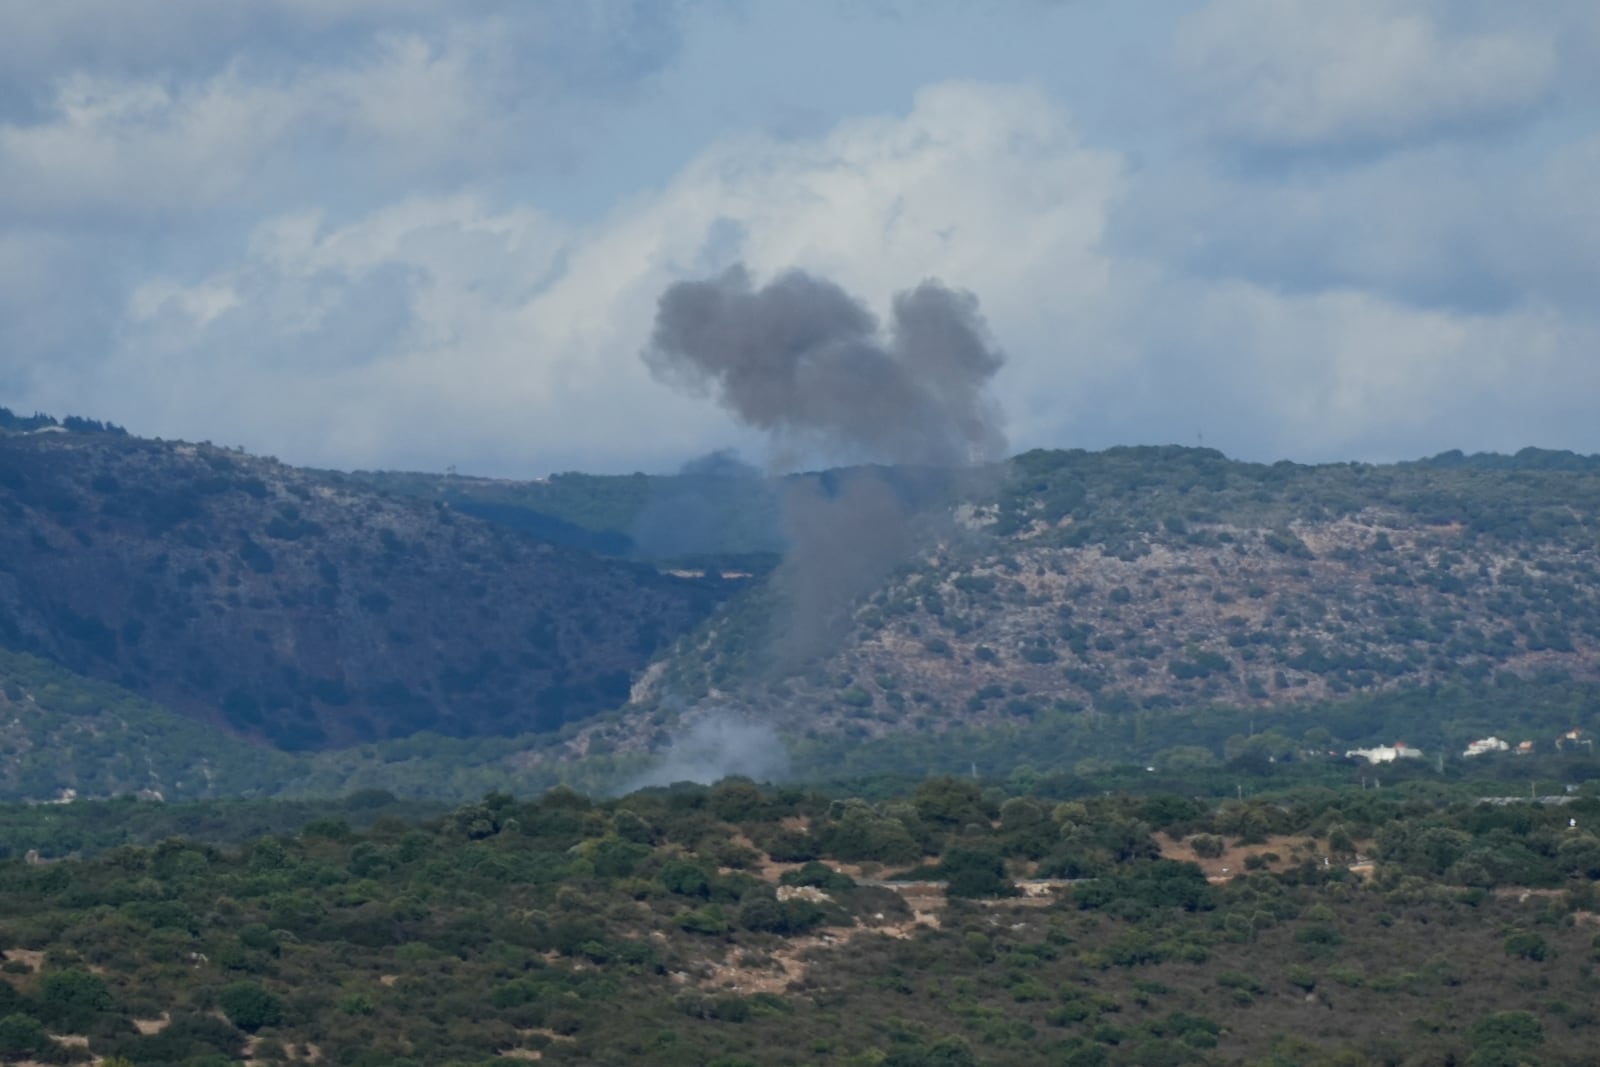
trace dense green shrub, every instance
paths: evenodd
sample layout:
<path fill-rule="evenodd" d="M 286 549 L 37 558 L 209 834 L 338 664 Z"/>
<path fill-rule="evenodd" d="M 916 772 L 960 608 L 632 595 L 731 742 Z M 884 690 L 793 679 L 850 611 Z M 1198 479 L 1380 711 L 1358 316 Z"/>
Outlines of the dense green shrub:
<path fill-rule="evenodd" d="M 240 982 L 226 986 L 217 993 L 217 1003 L 233 1024 L 241 1029 L 252 1032 L 264 1026 L 278 1025 L 284 1018 L 283 1004 L 280 999 L 257 984 L 249 982 Z"/>

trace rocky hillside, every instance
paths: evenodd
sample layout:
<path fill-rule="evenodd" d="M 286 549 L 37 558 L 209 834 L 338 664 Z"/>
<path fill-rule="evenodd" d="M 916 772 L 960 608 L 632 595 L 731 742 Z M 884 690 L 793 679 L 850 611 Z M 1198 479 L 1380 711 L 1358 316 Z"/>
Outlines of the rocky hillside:
<path fill-rule="evenodd" d="M 1515 456 L 1443 456 L 1398 466 L 1243 464 L 1206 449 L 1148 448 L 1030 453 L 1013 460 L 947 517 L 887 581 L 855 602 L 844 637 L 810 662 L 779 664 L 771 651 L 790 623 L 782 592 L 831 579 L 786 562 L 769 583 L 776 512 L 791 482 L 772 484 L 730 464 L 663 478 L 570 475 L 517 484 L 446 476 L 313 473 L 214 447 L 139 440 L 95 423 L 31 422 L 0 430 L 0 645 L 32 653 L 243 737 L 293 749 L 333 749 L 431 732 L 464 738 L 519 737 L 506 748 L 447 756 L 473 775 L 548 773 L 562 757 L 605 757 L 625 779 L 685 712 L 720 706 L 773 725 L 826 766 L 847 749 L 876 767 L 859 741 L 919 734 L 919 753 L 952 730 L 1047 738 L 1080 749 L 1088 738 L 1124 758 L 1175 744 L 1223 747 L 1239 716 L 1216 738 L 1194 731 L 1191 709 L 1233 709 L 1243 715 L 1383 698 L 1411 709 L 1400 723 L 1369 706 L 1353 727 L 1315 744 L 1403 739 L 1454 746 L 1505 726 L 1518 706 L 1547 726 L 1600 728 L 1582 693 L 1600 690 L 1600 459 L 1530 449 Z M 389 764 L 436 761 L 444 752 L 384 747 L 323 755 L 308 780 L 413 790 Z M 805 566 L 851 568 L 833 549 Z"/>
<path fill-rule="evenodd" d="M 1600 460 L 1531 450 L 1515 457 L 1447 455 L 1412 465 L 1246 465 L 1200 449 L 1118 449 L 1104 453 L 1034 452 L 1016 459 L 1006 489 L 967 514 L 963 533 L 923 552 L 856 610 L 853 631 L 840 648 L 795 677 L 774 680 L 762 671 L 760 634 L 782 627 L 782 604 L 733 603 L 654 675 L 651 697 L 746 706 L 803 729 L 870 735 L 954 725 L 1026 723 L 1044 714 L 1110 716 L 1220 704 L 1263 708 L 1440 684 L 1591 681 L 1600 676 Z"/>
<path fill-rule="evenodd" d="M 548 731 L 623 702 L 635 675 L 661 647 L 698 623 L 726 592 L 728 583 L 688 580 L 556 545 L 458 513 L 447 505 L 385 495 L 365 486 L 213 446 L 163 442 L 47 426 L 0 435 L 0 645 L 42 656 L 85 675 L 110 681 L 193 718 L 290 749 L 348 744 L 430 730 L 460 736 Z"/>

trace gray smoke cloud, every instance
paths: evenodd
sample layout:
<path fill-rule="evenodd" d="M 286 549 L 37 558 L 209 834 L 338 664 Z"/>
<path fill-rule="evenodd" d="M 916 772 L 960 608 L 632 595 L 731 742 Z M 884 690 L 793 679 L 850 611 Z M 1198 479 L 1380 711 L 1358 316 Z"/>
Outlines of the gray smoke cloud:
<path fill-rule="evenodd" d="M 714 279 L 674 283 L 660 298 L 652 336 L 643 358 L 659 381 L 715 399 L 744 423 L 767 432 L 771 444 L 770 469 L 789 469 L 804 457 L 873 465 L 786 479 L 780 498 L 781 521 L 789 548 L 772 581 L 788 608 L 771 645 L 777 671 L 790 671 L 825 651 L 848 625 L 853 604 L 915 551 L 953 490 L 953 472 L 1003 457 L 1006 445 L 1001 414 L 986 388 L 1003 363 L 980 314 L 976 296 L 930 280 L 894 296 L 887 330 L 863 304 L 832 282 L 794 269 L 757 288 L 745 268 L 737 265 Z"/>
<path fill-rule="evenodd" d="M 775 486 L 765 472 L 747 463 L 729 451 L 719 451 L 689 461 L 673 476 L 651 479 L 652 495 L 635 520 L 632 536 L 637 552 L 647 558 L 681 557 L 725 551 L 746 553 L 779 552 L 782 546 Z"/>
<path fill-rule="evenodd" d="M 684 781 L 710 784 L 730 776 L 741 775 L 759 782 L 780 780 L 788 772 L 788 760 L 782 740 L 771 726 L 750 721 L 727 712 L 718 711 L 697 719 L 678 735 L 650 769 L 627 784 L 622 792 L 655 786 L 665 786 Z"/>
<path fill-rule="evenodd" d="M 795 269 L 757 289 L 743 266 L 735 266 L 715 279 L 675 283 L 661 295 L 646 362 L 658 379 L 677 387 L 712 394 L 742 421 L 771 434 L 776 465 L 786 465 L 798 456 L 817 453 L 838 461 L 952 467 L 998 458 L 1006 448 L 998 409 L 984 389 L 1004 360 L 990 342 L 974 295 L 929 281 L 895 296 L 887 335 L 869 310 L 836 284 Z"/>

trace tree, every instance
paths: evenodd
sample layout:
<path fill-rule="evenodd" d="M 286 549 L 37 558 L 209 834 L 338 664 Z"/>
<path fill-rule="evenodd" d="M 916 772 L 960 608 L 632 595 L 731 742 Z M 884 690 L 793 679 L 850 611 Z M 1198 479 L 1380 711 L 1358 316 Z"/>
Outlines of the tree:
<path fill-rule="evenodd" d="M 1508 936 L 1504 942 L 1504 950 L 1507 955 L 1526 960 L 1541 962 L 1547 958 L 1550 952 L 1548 944 L 1542 936 L 1531 931 L 1518 931 Z"/>
<path fill-rule="evenodd" d="M 1559 847 L 1557 855 L 1561 867 L 1570 874 L 1592 879 L 1600 877 L 1600 840 L 1593 835 L 1585 833 L 1563 840 Z"/>
<path fill-rule="evenodd" d="M 940 1038 L 930 1045 L 896 1049 L 883 1059 L 881 1067 L 977 1067 L 977 1061 L 969 1046 L 959 1038 Z"/>
<path fill-rule="evenodd" d="M 953 846 L 946 853 L 940 865 L 940 872 L 947 880 L 947 894 L 952 897 L 985 897 L 1014 896 L 1017 892 L 1015 885 L 1006 874 L 1003 861 L 997 852 L 990 849 L 967 846 Z"/>
<path fill-rule="evenodd" d="M 837 822 L 825 829 L 821 842 L 829 852 L 841 859 L 851 861 L 869 860 L 885 863 L 914 863 L 922 854 L 922 848 L 900 820 L 881 814 L 862 802 L 844 805 Z"/>
<path fill-rule="evenodd" d="M 767 801 L 757 785 L 747 777 L 727 777 L 712 786 L 708 798 L 709 805 L 716 816 L 727 822 L 743 822 L 758 818 Z"/>
<path fill-rule="evenodd" d="M 39 986 L 40 1016 L 43 1021 L 60 1030 L 80 1031 L 91 1025 L 96 1015 L 114 1007 L 114 1000 L 105 982 L 94 974 L 77 968 L 53 972 L 48 972 L 41 978 Z"/>
<path fill-rule="evenodd" d="M 670 892 L 685 896 L 709 897 L 711 891 L 711 878 L 701 865 L 690 860 L 681 858 L 676 858 L 666 862 L 656 876 L 657 880 Z"/>
<path fill-rule="evenodd" d="M 971 823 L 987 823 L 991 814 L 984 803 L 981 791 L 975 782 L 948 776 L 928 779 L 917 786 L 913 794 L 913 802 L 918 814 L 924 821 L 945 828 L 955 828 Z"/>
<path fill-rule="evenodd" d="M 1207 747 L 1191 745 L 1182 745 L 1166 748 L 1156 753 L 1153 764 L 1162 770 L 1170 772 L 1180 772 L 1204 769 L 1216 766 L 1218 762 L 1214 753 Z"/>
<path fill-rule="evenodd" d="M 0 1055 L 9 1060 L 24 1058 L 30 1054 L 43 1051 L 53 1044 L 43 1026 L 34 1018 L 19 1013 L 0 1018 Z"/>
<path fill-rule="evenodd" d="M 113 1005 L 113 998 L 105 982 L 95 974 L 78 969 L 69 969 L 47 973 L 40 979 L 39 990 L 40 999 L 47 1005 L 54 1007 L 95 1011 L 109 1010 Z"/>
<path fill-rule="evenodd" d="M 231 1022 L 240 1029 L 252 1032 L 264 1026 L 274 1025 L 282 1021 L 283 1009 L 281 1001 L 273 994 L 253 982 L 240 982 L 225 987 L 218 995 L 218 1004 Z"/>
<path fill-rule="evenodd" d="M 1470 1063 L 1477 1065 L 1519 1064 L 1528 1061 L 1522 1052 L 1545 1041 L 1543 1027 L 1536 1015 L 1526 1011 L 1508 1011 L 1488 1015 L 1477 1021 L 1468 1031 L 1468 1038 L 1476 1048 Z"/>

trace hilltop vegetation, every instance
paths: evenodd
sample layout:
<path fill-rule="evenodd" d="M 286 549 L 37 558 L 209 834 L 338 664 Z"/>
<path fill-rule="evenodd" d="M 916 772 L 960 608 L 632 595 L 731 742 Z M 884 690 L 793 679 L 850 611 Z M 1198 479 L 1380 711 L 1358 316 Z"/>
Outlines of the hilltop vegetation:
<path fill-rule="evenodd" d="M 140 1065 L 327 1062 L 369 1067 L 503 1062 L 812 1065 L 855 1067 L 1209 1064 L 1574 1064 L 1587 1061 L 1595 1038 L 1595 889 L 1600 843 L 1585 827 L 1600 815 L 1591 796 L 1558 808 L 1465 804 L 1434 788 L 1300 792 L 1208 805 L 1168 794 L 1063 799 L 1039 786 L 1020 796 L 937 778 L 876 802 L 727 781 L 596 802 L 564 789 L 528 801 L 497 793 L 424 825 L 381 817 L 363 834 L 331 814 L 290 835 L 260 836 L 226 848 L 177 839 L 59 863 L 0 862 L 0 1056 L 66 1062 L 99 1054 Z M 933 882 L 883 881 L 892 872 Z"/>

